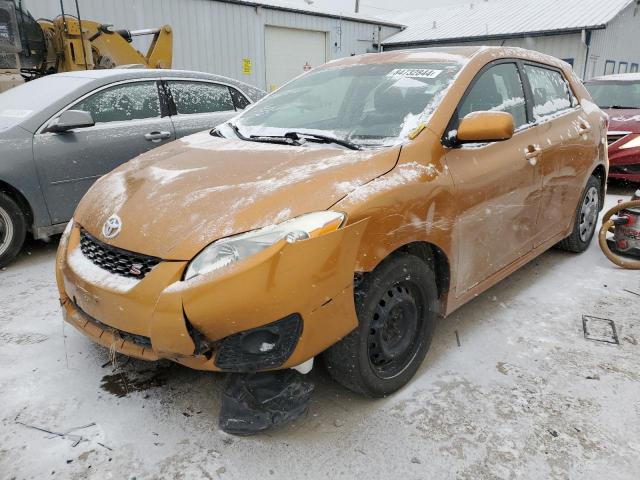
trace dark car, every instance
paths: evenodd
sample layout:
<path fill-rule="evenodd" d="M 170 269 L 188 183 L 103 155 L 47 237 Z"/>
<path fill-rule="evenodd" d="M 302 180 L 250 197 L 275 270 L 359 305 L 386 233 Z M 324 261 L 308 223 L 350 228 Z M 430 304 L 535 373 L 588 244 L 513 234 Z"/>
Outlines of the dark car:
<path fill-rule="evenodd" d="M 265 94 L 261 90 L 226 77 L 191 71 L 136 69 L 115 69 L 62 73 L 35 80 L 0 94 L 0 267 L 6 265 L 19 251 L 28 230 L 36 238 L 44 238 L 63 231 L 81 198 L 95 181 L 121 164 L 149 150 L 181 137 L 213 127 L 229 119 Z"/>
<path fill-rule="evenodd" d="M 635 182 L 640 182 L 640 74 L 636 73 L 604 76 L 596 78 L 584 83 L 595 101 L 610 117 L 608 137 L 610 170 L 609 177 Z"/>

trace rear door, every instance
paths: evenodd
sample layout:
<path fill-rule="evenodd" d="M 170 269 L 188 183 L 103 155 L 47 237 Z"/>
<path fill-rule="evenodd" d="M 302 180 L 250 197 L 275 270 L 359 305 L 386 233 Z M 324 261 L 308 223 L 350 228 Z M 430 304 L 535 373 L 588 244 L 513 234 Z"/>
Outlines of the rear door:
<path fill-rule="evenodd" d="M 249 103 L 245 96 L 233 87 L 213 82 L 190 80 L 174 80 L 168 79 L 164 81 L 172 109 L 171 116 L 177 138 L 208 129 L 212 128 L 234 116 L 238 110 L 244 109 Z"/>
<path fill-rule="evenodd" d="M 91 113 L 96 124 L 92 127 L 75 129 L 64 133 L 37 133 L 34 138 L 34 155 L 48 208 L 54 224 L 68 221 L 72 216 L 78 202 L 96 180 L 119 165 L 142 153 L 174 139 L 173 127 L 170 118 L 163 115 L 157 80 L 123 82 L 103 88 L 70 105 L 67 109 L 83 110 Z"/>
<path fill-rule="evenodd" d="M 469 113 L 477 111 L 505 111 L 512 114 L 516 129 L 514 136 L 507 141 L 478 144 L 470 144 L 451 149 L 445 156 L 446 165 L 453 178 L 458 206 L 460 212 L 455 225 L 455 240 L 457 245 L 458 267 L 455 289 L 458 297 L 503 268 L 532 250 L 538 212 L 540 180 L 536 168 L 536 157 L 540 149 L 537 133 L 530 125 L 524 86 L 517 61 L 493 62 L 478 74 L 459 105 L 448 130 L 454 134 L 460 120 Z"/>
<path fill-rule="evenodd" d="M 542 180 L 541 201 L 537 224 L 537 231 L 534 241 L 534 248 L 551 239 L 568 228 L 575 214 L 575 210 L 594 159 L 597 154 L 599 126 L 592 123 L 575 98 L 562 71 L 548 66 L 526 62 L 523 68 L 531 93 L 533 115 L 542 150 L 538 163 L 539 174 Z"/>

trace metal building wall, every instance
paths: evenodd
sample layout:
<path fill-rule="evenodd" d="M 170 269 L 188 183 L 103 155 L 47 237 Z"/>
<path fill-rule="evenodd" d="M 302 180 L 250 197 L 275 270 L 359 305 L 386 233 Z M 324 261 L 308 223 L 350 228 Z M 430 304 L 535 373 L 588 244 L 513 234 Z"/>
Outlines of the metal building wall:
<path fill-rule="evenodd" d="M 605 29 L 593 32 L 587 69 L 587 78 L 604 75 L 605 61 L 611 60 L 616 62 L 616 74 L 618 70 L 619 62 L 628 62 L 628 68 L 633 63 L 640 63 L 640 43 L 639 39 L 640 27 L 640 7 L 635 3 L 625 9 L 610 22 Z"/>
<path fill-rule="evenodd" d="M 171 24 L 174 31 L 174 68 L 198 70 L 232 77 L 265 89 L 265 67 L 264 26 L 268 25 L 328 32 L 327 59 L 333 59 L 367 52 L 378 39 L 378 26 L 370 23 L 284 11 L 261 7 L 257 8 L 211 0 L 80 0 L 81 14 L 83 18 L 114 24 L 115 28 L 139 29 Z M 60 13 L 59 0 L 25 0 L 24 3 L 35 17 L 52 18 Z M 383 40 L 401 29 L 383 25 L 379 34 Z M 251 60 L 252 70 L 250 74 L 243 73 L 243 61 L 246 57 Z M 67 13 L 75 14 L 75 4 L 73 0 L 64 0 Z M 144 43 L 136 43 L 141 50 L 147 47 Z"/>

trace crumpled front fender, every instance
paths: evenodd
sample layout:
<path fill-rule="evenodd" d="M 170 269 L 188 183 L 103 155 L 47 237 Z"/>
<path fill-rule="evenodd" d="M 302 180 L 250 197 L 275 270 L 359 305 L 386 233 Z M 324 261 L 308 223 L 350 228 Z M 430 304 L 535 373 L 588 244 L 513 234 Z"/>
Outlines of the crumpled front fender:
<path fill-rule="evenodd" d="M 353 278 L 357 253 L 368 218 L 331 233 L 296 243 L 282 243 L 241 264 L 222 275 L 203 276 L 181 283 L 183 307 L 187 320 L 210 341 L 216 341 L 235 333 L 269 324 L 293 313 L 301 314 L 303 321 L 303 330 L 296 349 L 284 366 L 294 366 L 318 354 L 345 336 L 358 325 L 353 298 Z"/>

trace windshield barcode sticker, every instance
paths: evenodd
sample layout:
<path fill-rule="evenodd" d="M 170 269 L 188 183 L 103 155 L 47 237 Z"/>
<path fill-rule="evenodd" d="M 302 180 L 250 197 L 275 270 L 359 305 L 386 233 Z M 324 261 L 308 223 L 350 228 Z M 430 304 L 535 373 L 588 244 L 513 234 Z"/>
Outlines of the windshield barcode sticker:
<path fill-rule="evenodd" d="M 9 109 L 5 109 L 5 110 L 0 111 L 0 116 L 12 118 L 24 118 L 26 117 L 34 111 L 32 110 Z"/>
<path fill-rule="evenodd" d="M 436 78 L 443 70 L 425 69 L 394 69 L 386 75 L 392 77 L 399 77 L 422 78 Z"/>

